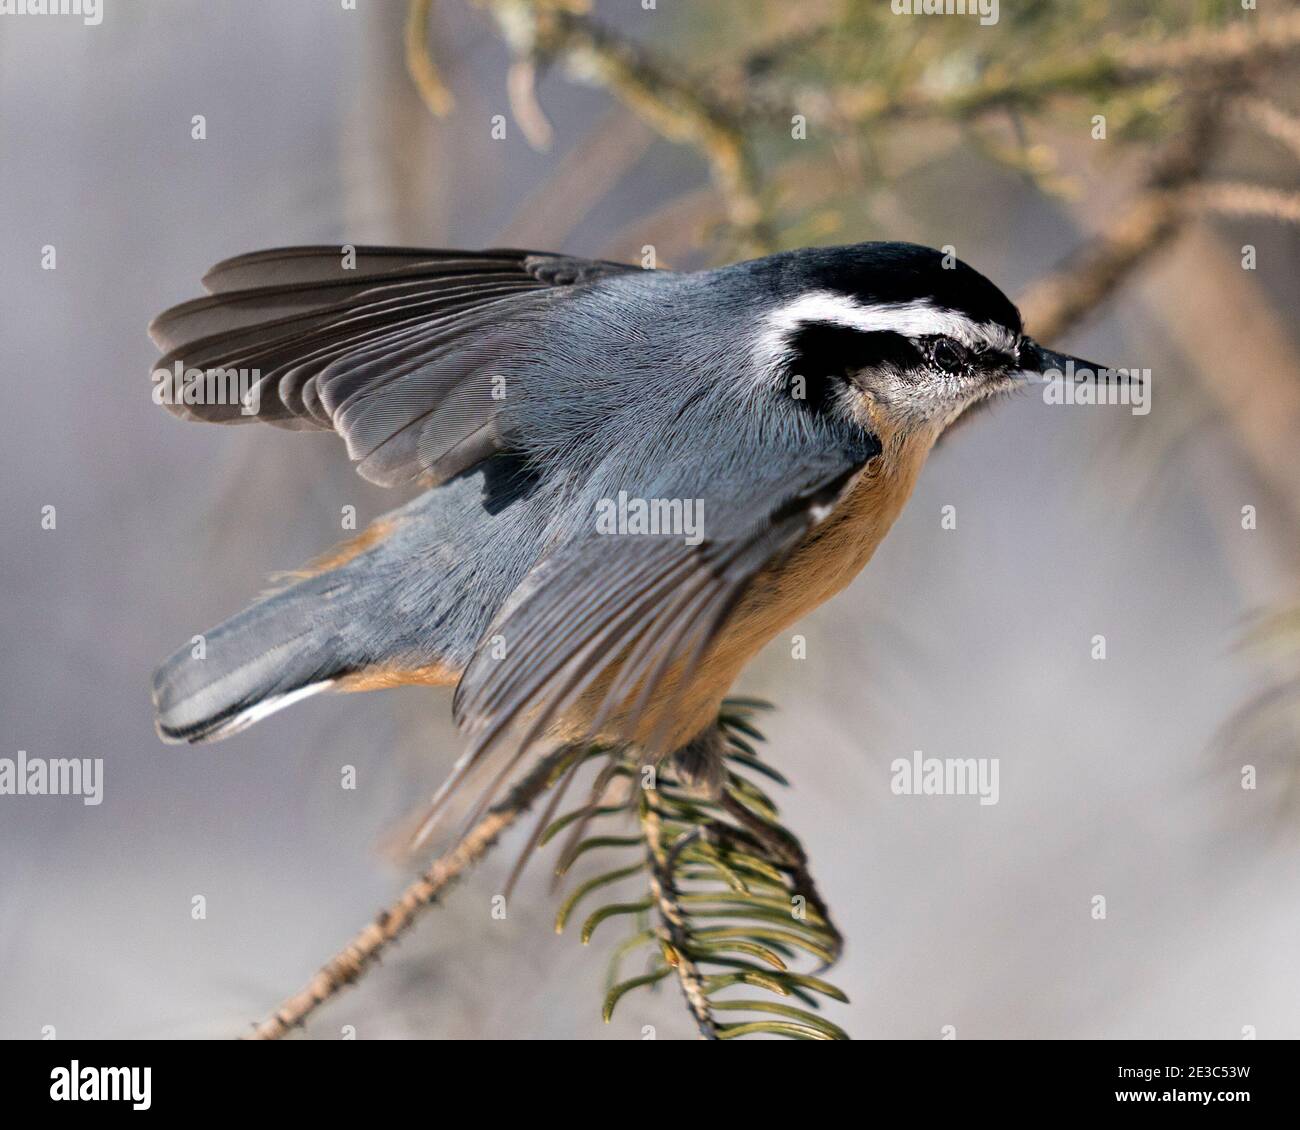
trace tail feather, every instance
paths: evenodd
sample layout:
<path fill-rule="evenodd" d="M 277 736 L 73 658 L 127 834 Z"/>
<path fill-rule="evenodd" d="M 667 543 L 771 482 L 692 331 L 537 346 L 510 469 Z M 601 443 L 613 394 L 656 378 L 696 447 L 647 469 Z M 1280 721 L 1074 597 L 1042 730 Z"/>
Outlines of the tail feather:
<path fill-rule="evenodd" d="M 347 585 L 327 575 L 312 577 L 256 603 L 169 658 L 154 674 L 153 696 L 158 734 L 166 741 L 195 743 L 225 738 L 295 702 L 328 688 L 354 664 L 342 637 L 352 603 Z"/>
<path fill-rule="evenodd" d="M 224 738 L 307 696 L 323 690 L 360 691 L 411 683 L 447 685 L 456 681 L 500 603 L 517 586 L 544 535 L 545 525 L 522 501 L 533 496 L 534 485 L 515 462 L 498 456 L 488 467 L 421 494 L 305 568 L 286 576 L 289 585 L 257 602 L 170 657 L 154 675 L 153 695 L 158 733 L 168 742 L 201 742 Z"/>

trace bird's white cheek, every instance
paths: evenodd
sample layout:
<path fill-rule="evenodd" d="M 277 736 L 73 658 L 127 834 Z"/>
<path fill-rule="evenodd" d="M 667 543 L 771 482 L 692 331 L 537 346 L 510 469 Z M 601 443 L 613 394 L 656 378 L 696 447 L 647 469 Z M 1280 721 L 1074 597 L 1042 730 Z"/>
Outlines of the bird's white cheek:
<path fill-rule="evenodd" d="M 918 424 L 941 418 L 966 401 L 966 391 L 958 380 L 927 374 L 915 376 L 897 376 L 890 379 L 881 390 L 881 400 L 886 409 L 898 415 L 901 422 Z"/>

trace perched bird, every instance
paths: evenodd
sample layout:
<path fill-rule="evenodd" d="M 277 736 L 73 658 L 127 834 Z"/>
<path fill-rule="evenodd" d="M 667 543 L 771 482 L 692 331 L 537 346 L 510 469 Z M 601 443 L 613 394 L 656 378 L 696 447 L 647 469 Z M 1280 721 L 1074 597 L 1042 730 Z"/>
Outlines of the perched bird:
<path fill-rule="evenodd" d="M 156 672 L 153 691 L 159 734 L 169 742 L 221 739 L 314 692 L 366 690 L 410 683 L 456 685 L 454 712 L 471 741 L 443 793 L 491 751 L 503 750 L 498 782 L 537 744 L 595 739 L 634 745 L 648 761 L 672 755 L 680 772 L 702 790 L 717 789 L 723 771 L 718 706 L 743 667 L 776 634 L 850 583 L 897 519 L 936 440 L 969 407 L 1074 363 L 1082 373 L 1096 367 L 1044 349 L 1024 334 L 1018 310 L 985 276 L 929 247 L 887 242 L 792 251 L 712 270 L 679 273 L 536 252 L 304 247 L 257 252 L 217 264 L 203 280 L 209 296 L 170 309 L 150 329 L 165 357 L 155 375 L 172 410 L 186 419 L 337 431 L 363 477 L 380 484 L 424 483 L 429 489 L 208 634 L 203 659 L 182 648 Z M 257 379 L 245 404 L 213 402 L 180 388 L 182 370 L 249 370 Z"/>

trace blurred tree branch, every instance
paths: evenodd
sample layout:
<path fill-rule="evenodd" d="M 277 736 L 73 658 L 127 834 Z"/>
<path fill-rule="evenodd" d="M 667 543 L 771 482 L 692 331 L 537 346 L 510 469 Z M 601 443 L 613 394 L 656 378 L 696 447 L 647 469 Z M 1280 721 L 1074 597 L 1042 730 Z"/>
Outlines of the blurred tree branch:
<path fill-rule="evenodd" d="M 1286 112 L 1269 99 L 1255 96 L 1241 98 L 1236 106 L 1245 121 L 1255 126 L 1287 148 L 1293 157 L 1300 159 L 1300 119 Z"/>
<path fill-rule="evenodd" d="M 942 118 L 968 118 L 1000 108 L 1037 109 L 1050 100 L 1075 95 L 1108 95 L 1138 86 L 1174 80 L 1187 84 L 1221 86 L 1225 80 L 1239 81 L 1300 49 L 1300 12 L 1290 12 L 1274 19 L 1215 28 L 1199 27 L 1159 42 L 1106 44 L 1076 60 L 1055 54 L 1022 67 L 992 66 L 971 81 L 936 90 L 921 83 L 902 91 L 875 84 L 830 90 L 829 101 L 843 120 L 860 124 L 891 119 Z"/>
<path fill-rule="evenodd" d="M 1188 126 L 1157 157 L 1144 186 L 1106 227 L 1049 274 L 1039 279 L 1019 301 L 1024 321 L 1043 340 L 1051 341 L 1063 334 L 1098 307 L 1128 279 L 1132 272 L 1176 233 L 1190 214 L 1189 187 L 1200 177 L 1211 158 L 1222 123 L 1222 104 L 1218 98 L 1202 99 L 1194 105 Z"/>
<path fill-rule="evenodd" d="M 1084 95 L 1111 100 L 1141 87 L 1158 90 L 1163 103 L 1207 89 L 1252 96 L 1252 87 L 1271 65 L 1300 52 L 1300 11 L 1213 26 L 1201 25 L 1156 39 L 1110 39 L 1079 53 L 1035 50 L 1032 34 L 1025 32 L 1026 58 L 1020 63 L 995 57 L 976 64 L 967 78 L 937 82 L 925 62 L 943 60 L 947 36 L 928 36 L 929 51 L 903 50 L 902 61 L 882 59 L 881 74 L 843 82 L 830 65 L 810 79 L 786 71 L 816 48 L 828 51 L 869 30 L 888 47 L 901 25 L 872 8 L 863 21 L 855 4 L 824 7 L 810 14 L 805 26 L 732 61 L 709 59 L 709 70 L 723 79 L 708 80 L 593 18 L 587 0 L 475 0 L 492 14 L 516 58 L 507 83 L 517 123 L 532 145 L 549 145 L 551 129 L 536 99 L 535 80 L 557 61 L 577 80 L 605 87 L 667 140 L 691 146 L 705 159 L 722 202 L 734 253 L 760 255 L 781 245 L 776 205 L 758 149 L 776 130 L 787 131 L 793 115 L 824 115 L 845 138 L 850 131 L 969 121 L 996 110 L 1036 114 L 1063 98 Z M 1162 244 L 1184 215 L 1184 202 L 1149 197 L 1134 203 L 1122 240 L 1138 258 Z M 430 0 L 411 0 L 407 45 L 410 70 L 430 108 L 442 114 L 451 102 L 428 56 L 426 26 Z M 1250 186 L 1233 186 L 1201 194 L 1201 207 L 1292 219 L 1294 200 Z M 1248 111 L 1259 125 L 1287 144 L 1295 144 L 1296 128 L 1276 106 L 1265 110 L 1255 95 Z M 1126 254 L 1118 244 L 1108 251 L 1117 263 Z M 994 155 L 1016 164 L 1016 150 Z M 1141 95 L 1133 112 L 1147 110 Z"/>
<path fill-rule="evenodd" d="M 641 46 L 591 19 L 584 4 L 545 0 L 479 0 L 492 11 L 518 57 L 530 65 L 560 61 L 584 81 L 604 86 L 668 140 L 693 145 L 705 158 L 726 207 L 728 219 L 743 253 L 760 254 L 772 248 L 772 235 L 760 191 L 760 171 L 749 140 L 736 114 L 704 83 L 681 74 L 679 67 L 669 67 Z"/>
<path fill-rule="evenodd" d="M 1300 741 L 1300 600 L 1295 599 L 1255 618 L 1241 642 L 1242 649 L 1252 655 L 1266 673 L 1264 683 L 1221 728 L 1216 743 L 1226 758 L 1238 759 L 1265 778 L 1263 782 L 1283 815 L 1293 815 L 1300 804 L 1300 760 L 1295 753 Z"/>
<path fill-rule="evenodd" d="M 1300 225 L 1300 194 L 1247 183 L 1219 182 L 1195 186 L 1189 190 L 1188 197 L 1191 203 L 1205 210 L 1229 216 L 1266 218 Z"/>
<path fill-rule="evenodd" d="M 454 107 L 454 99 L 442 80 L 429 48 L 428 29 L 432 0 L 409 0 L 404 36 L 406 65 L 413 82 L 427 108 L 436 116 L 445 116 Z"/>

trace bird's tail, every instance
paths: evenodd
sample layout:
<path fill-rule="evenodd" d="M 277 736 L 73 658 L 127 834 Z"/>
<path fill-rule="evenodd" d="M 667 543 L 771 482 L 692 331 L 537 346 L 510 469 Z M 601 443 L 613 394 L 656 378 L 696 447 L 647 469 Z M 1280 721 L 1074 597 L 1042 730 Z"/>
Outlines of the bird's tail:
<path fill-rule="evenodd" d="M 344 570 L 306 577 L 290 587 L 265 597 L 174 654 L 154 673 L 153 694 L 157 731 L 165 741 L 194 743 L 224 738 L 298 700 L 328 688 L 354 666 L 346 638 L 349 621 L 358 609 L 354 578 Z"/>

